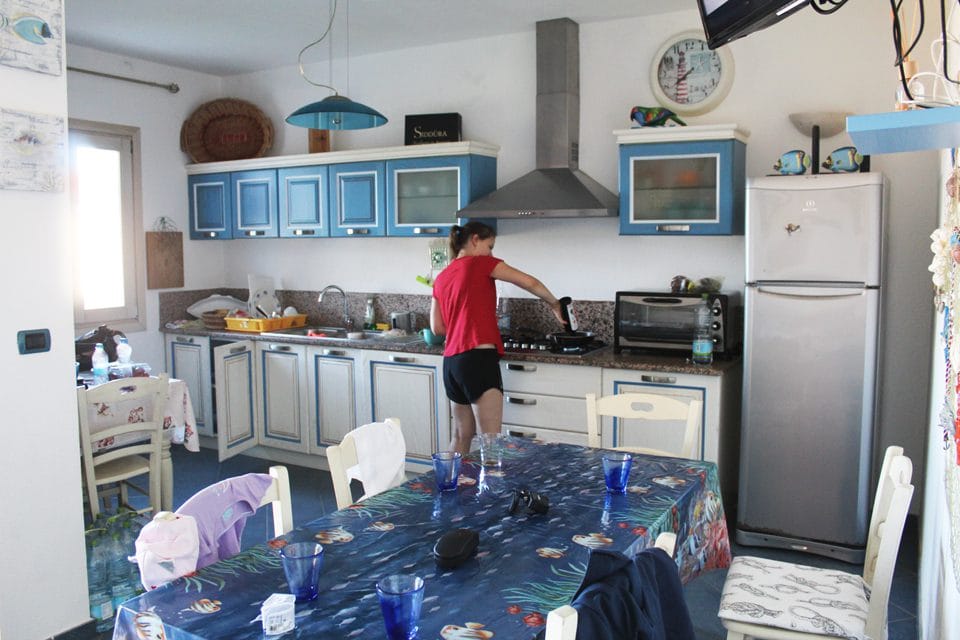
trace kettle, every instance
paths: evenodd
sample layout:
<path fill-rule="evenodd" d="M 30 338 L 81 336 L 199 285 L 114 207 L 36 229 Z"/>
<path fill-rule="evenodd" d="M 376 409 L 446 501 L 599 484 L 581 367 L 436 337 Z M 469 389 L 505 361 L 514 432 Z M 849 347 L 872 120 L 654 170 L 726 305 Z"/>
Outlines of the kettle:
<path fill-rule="evenodd" d="M 399 312 L 390 312 L 390 325 L 392 329 L 397 329 L 409 332 L 414 332 L 416 325 L 416 313 L 412 311 L 403 311 Z"/>

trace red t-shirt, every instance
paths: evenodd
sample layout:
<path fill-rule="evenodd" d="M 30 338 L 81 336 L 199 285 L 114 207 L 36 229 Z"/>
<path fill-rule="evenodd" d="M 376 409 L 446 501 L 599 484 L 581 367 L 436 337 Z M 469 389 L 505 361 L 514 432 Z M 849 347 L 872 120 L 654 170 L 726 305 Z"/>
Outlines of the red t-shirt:
<path fill-rule="evenodd" d="M 445 357 L 468 351 L 481 344 L 494 344 L 500 354 L 504 352 L 496 317 L 496 284 L 491 272 L 502 260 L 489 256 L 467 256 L 456 259 L 435 278 L 432 297 L 437 301 L 446 329 Z"/>

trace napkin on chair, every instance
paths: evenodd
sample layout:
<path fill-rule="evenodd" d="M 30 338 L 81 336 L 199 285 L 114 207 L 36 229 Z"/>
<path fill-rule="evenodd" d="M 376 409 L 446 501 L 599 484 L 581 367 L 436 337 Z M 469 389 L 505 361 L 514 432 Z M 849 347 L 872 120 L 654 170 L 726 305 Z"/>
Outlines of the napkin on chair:
<path fill-rule="evenodd" d="M 357 451 L 358 464 L 346 470 L 348 477 L 359 480 L 363 485 L 364 495 L 360 500 L 366 499 L 403 483 L 406 478 L 404 468 L 406 450 L 405 442 L 399 422 L 388 417 L 384 422 L 363 425 L 352 431 L 351 435 L 354 439 Z"/>

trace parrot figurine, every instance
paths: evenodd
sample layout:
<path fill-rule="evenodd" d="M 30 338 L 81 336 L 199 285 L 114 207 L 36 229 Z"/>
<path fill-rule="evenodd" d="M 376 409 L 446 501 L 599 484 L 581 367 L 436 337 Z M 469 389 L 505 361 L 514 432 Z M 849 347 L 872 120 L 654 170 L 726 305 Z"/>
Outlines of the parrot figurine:
<path fill-rule="evenodd" d="M 686 123 L 678 117 L 676 113 L 664 107 L 650 107 L 634 106 L 630 113 L 630 119 L 636 122 L 639 127 L 649 127 L 662 126 L 666 124 L 667 120 L 671 120 L 676 123 L 682 126 L 686 126 Z"/>

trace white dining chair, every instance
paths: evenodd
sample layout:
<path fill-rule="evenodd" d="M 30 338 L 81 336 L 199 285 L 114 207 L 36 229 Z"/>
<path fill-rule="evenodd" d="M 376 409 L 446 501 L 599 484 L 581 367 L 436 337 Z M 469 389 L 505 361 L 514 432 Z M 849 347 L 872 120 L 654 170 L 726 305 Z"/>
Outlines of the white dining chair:
<path fill-rule="evenodd" d="M 723 589 L 718 614 L 730 640 L 742 640 L 747 637 L 792 640 L 842 637 L 863 640 L 887 640 L 887 613 L 891 584 L 904 524 L 914 488 L 911 484 L 912 464 L 901 447 L 891 446 L 886 450 L 868 532 L 865 561 L 862 575 L 749 556 L 736 556 L 729 569 Z"/>
<path fill-rule="evenodd" d="M 364 492 L 361 501 L 402 483 L 406 478 L 403 470 L 406 451 L 399 418 L 388 418 L 382 423 L 369 423 L 347 433 L 338 445 L 328 446 L 326 450 L 327 460 L 331 475 L 338 509 L 343 509 L 354 503 L 350 486 L 351 479 L 357 479 L 363 484 Z"/>
<path fill-rule="evenodd" d="M 260 507 L 271 505 L 274 528 L 274 535 L 278 537 L 287 533 L 293 529 L 292 502 L 288 471 L 285 466 L 279 465 L 269 467 L 268 472 L 273 481 L 261 500 Z"/>
<path fill-rule="evenodd" d="M 621 431 L 627 428 L 626 420 L 654 421 L 674 423 L 679 421 L 683 426 L 682 437 L 671 438 L 679 442 L 677 448 L 670 450 L 649 447 L 631 446 L 619 446 L 614 449 L 635 453 L 697 459 L 702 410 L 702 403 L 699 399 L 683 400 L 661 394 L 639 393 L 630 392 L 598 397 L 594 393 L 586 394 L 588 445 L 595 448 L 602 447 L 600 420 L 602 416 L 612 417 L 621 419 Z"/>
<path fill-rule="evenodd" d="M 139 377 L 119 379 L 90 388 L 78 387 L 77 396 L 83 475 L 91 514 L 95 519 L 100 511 L 101 487 L 118 484 L 120 504 L 128 505 L 128 487 L 149 495 L 149 506 L 139 512 L 158 512 L 161 507 L 161 456 L 163 433 L 163 412 L 167 397 L 169 384 L 167 373 L 154 377 Z M 148 473 L 147 490 L 127 481 Z M 94 452 L 94 443 L 112 440 L 121 444 Z M 121 403 L 125 408 L 122 412 L 115 409 Z M 132 438 L 133 442 L 121 443 Z"/>
<path fill-rule="evenodd" d="M 572 605 L 564 605 L 549 612 L 547 618 L 544 640 L 575 640 L 578 622 L 578 612 Z M 654 546 L 663 550 L 671 557 L 673 557 L 676 543 L 676 534 L 669 532 L 663 532 L 657 537 Z"/>

